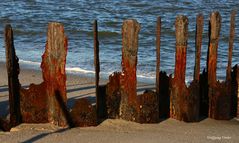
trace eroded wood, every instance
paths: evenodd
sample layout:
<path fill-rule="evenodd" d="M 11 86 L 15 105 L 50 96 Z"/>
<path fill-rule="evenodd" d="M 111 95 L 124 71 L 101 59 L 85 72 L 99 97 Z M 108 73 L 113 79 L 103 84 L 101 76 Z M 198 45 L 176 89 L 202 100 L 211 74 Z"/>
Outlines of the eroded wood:
<path fill-rule="evenodd" d="M 128 120 L 135 121 L 137 116 L 137 111 L 139 111 L 139 107 L 137 107 L 137 98 L 136 87 L 137 83 L 136 74 L 137 62 L 138 42 L 138 34 L 140 30 L 140 24 L 135 20 L 129 19 L 131 20 L 126 20 L 123 22 L 122 31 L 122 46 L 123 44 L 122 51 L 122 74 L 120 84 L 122 89 L 121 90 L 121 94 L 120 115 L 122 119 Z"/>
<path fill-rule="evenodd" d="M 68 126 L 66 125 L 72 126 L 71 123 L 66 105 L 67 100 L 66 93 L 66 76 L 65 69 L 67 50 L 67 39 L 64 33 L 64 27 L 59 23 L 52 22 L 48 24 L 47 42 L 46 46 L 45 51 L 42 57 L 42 61 L 41 65 L 43 77 L 43 81 L 40 85 L 36 85 L 32 84 L 28 89 L 21 89 L 21 112 L 25 123 L 39 123 L 50 122 L 57 125 L 62 126 Z"/>
<path fill-rule="evenodd" d="M 5 40 L 6 58 L 6 65 L 8 77 L 8 83 L 9 99 L 10 117 L 10 123 L 12 127 L 16 126 L 21 123 L 20 101 L 20 88 L 21 86 L 18 77 L 20 70 L 18 62 L 18 58 L 16 55 L 15 51 L 14 42 L 13 31 L 11 25 L 6 25 L 5 30 Z"/>

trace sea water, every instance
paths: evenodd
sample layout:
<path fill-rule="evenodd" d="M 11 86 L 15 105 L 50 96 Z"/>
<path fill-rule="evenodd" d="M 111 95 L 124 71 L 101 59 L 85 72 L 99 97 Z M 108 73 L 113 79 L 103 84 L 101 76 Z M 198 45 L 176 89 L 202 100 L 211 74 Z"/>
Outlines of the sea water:
<path fill-rule="evenodd" d="M 13 26 L 16 52 L 20 60 L 21 67 L 30 68 L 40 70 L 41 56 L 44 52 L 46 39 L 47 27 L 48 23 L 54 21 L 64 24 L 66 34 L 69 40 L 66 69 L 67 73 L 73 73 L 82 76 L 94 76 L 93 29 L 93 21 L 98 19 L 99 32 L 100 54 L 101 78 L 107 79 L 110 74 L 115 71 L 121 71 L 121 56 L 122 40 L 121 29 L 123 21 L 127 19 L 136 19 L 141 25 L 141 29 L 139 35 L 139 42 L 137 74 L 138 80 L 141 81 L 155 83 L 156 59 L 155 37 L 156 21 L 158 16 L 162 18 L 160 69 L 166 72 L 173 75 L 175 62 L 175 28 L 174 24 L 176 16 L 180 14 L 188 16 L 189 22 L 189 35 L 187 53 L 187 57 L 186 80 L 191 82 L 193 75 L 195 52 L 195 23 L 197 14 L 202 13 L 204 16 L 204 25 L 201 62 L 201 72 L 206 66 L 206 59 L 208 44 L 208 24 L 209 16 L 212 11 L 219 11 L 222 17 L 222 23 L 218 50 L 217 79 L 221 80 L 225 79 L 228 56 L 228 40 L 230 28 L 230 14 L 231 10 L 239 8 L 239 1 L 235 0 L 140 0 L 111 0 L 71 0 L 67 1 L 57 0 L 1 0 L 0 5 L 0 61 L 5 61 L 4 37 L 4 26 L 9 23 Z M 232 59 L 233 65 L 239 63 L 239 31 L 238 26 L 239 14 L 236 17 L 236 32 Z"/>

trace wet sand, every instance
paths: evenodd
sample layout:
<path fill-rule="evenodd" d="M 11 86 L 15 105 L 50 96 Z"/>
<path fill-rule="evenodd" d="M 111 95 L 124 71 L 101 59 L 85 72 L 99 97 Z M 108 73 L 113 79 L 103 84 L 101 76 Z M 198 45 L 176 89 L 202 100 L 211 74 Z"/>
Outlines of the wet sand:
<path fill-rule="evenodd" d="M 115 119 L 116 120 L 108 119 L 96 127 L 76 128 L 70 129 L 62 128 L 49 124 L 22 124 L 14 128 L 12 128 L 10 132 L 4 132 L 0 131 L 0 143 L 21 142 L 49 142 L 53 143 L 64 142 L 72 142 L 81 143 L 91 142 L 89 143 L 100 142 L 109 143 L 113 142 L 118 143 L 122 142 L 126 143 L 135 142 L 140 143 L 177 142 L 239 142 L 239 121 L 235 119 L 228 121 L 219 121 L 211 119 L 205 119 L 197 123 L 187 123 L 171 119 L 164 120 L 156 124 L 141 124 Z M 67 84 L 68 108 L 71 108 L 76 98 L 82 98 L 87 97 L 94 105 L 95 99 L 95 93 L 94 78 L 81 77 L 74 75 L 67 75 Z M 7 116 L 8 112 L 8 99 L 7 76 L 5 65 L 0 63 L 0 117 Z M 24 88 L 28 87 L 31 82 L 37 84 L 42 82 L 42 76 L 40 71 L 28 69 L 22 69 L 19 78 L 21 84 Z M 138 92 L 142 92 L 144 89 L 148 88 L 152 89 L 155 85 L 151 84 L 138 83 Z M 100 80 L 100 84 L 105 84 L 108 80 Z"/>

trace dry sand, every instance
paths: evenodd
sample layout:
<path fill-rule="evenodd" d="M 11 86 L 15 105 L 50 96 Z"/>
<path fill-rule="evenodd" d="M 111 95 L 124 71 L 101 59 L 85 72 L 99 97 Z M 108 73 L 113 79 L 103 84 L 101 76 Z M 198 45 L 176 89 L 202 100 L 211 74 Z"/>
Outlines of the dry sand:
<path fill-rule="evenodd" d="M 211 119 L 205 119 L 197 123 L 186 123 L 171 119 L 164 120 L 157 124 L 140 124 L 117 119 L 117 120 L 108 119 L 104 121 L 96 127 L 77 128 L 69 129 L 62 128 L 49 124 L 22 124 L 12 129 L 11 132 L 4 132 L 0 131 L 0 143 L 21 142 L 46 142 L 57 143 L 61 142 L 92 143 L 96 142 L 103 143 L 121 142 L 126 143 L 135 142 L 139 143 L 168 142 L 220 142 L 232 142 L 239 143 L 239 122 L 235 119 L 228 121 L 219 121 Z M 74 103 L 75 99 L 86 97 L 93 103 L 95 102 L 95 92 L 94 79 L 92 78 L 81 77 L 73 75 L 67 75 L 67 85 L 68 107 L 72 107 Z M 0 63 L 0 115 L 5 117 L 8 113 L 8 99 L 7 76 L 5 65 Z M 19 76 L 20 81 L 23 87 L 27 88 L 30 83 L 42 83 L 42 77 L 41 72 L 29 69 L 21 69 L 21 72 Z M 153 88 L 154 85 L 144 84 L 142 83 L 138 85 L 138 91 L 141 92 L 146 88 Z M 106 80 L 101 80 L 101 84 L 106 83 Z"/>

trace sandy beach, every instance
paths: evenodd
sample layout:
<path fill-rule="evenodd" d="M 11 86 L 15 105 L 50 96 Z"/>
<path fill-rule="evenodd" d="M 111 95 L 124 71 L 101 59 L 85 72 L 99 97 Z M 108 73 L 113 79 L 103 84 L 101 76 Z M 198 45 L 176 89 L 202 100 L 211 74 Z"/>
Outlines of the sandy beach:
<path fill-rule="evenodd" d="M 53 143 L 64 142 L 75 142 L 77 143 L 82 142 L 87 143 L 102 142 L 106 143 L 109 142 L 122 142 L 126 143 L 135 142 L 139 143 L 168 142 L 239 142 L 239 121 L 235 119 L 228 121 L 219 121 L 211 119 L 205 119 L 197 123 L 188 123 L 182 122 L 172 119 L 167 119 L 155 124 L 141 124 L 120 120 L 107 119 L 96 127 L 75 128 L 71 129 L 64 128 L 60 128 L 51 124 L 22 124 L 14 128 L 12 128 L 10 132 L 6 132 L 0 131 L 0 143 L 23 142 L 49 142 Z M 81 77 L 74 75 L 67 75 L 67 84 L 68 108 L 71 108 L 76 98 L 82 98 L 87 97 L 94 105 L 95 99 L 95 93 L 94 78 Z M 8 98 L 7 75 L 4 63 L 0 63 L 0 117 L 7 116 L 8 112 Z M 40 71 L 29 69 L 23 69 L 21 66 L 21 71 L 19 77 L 21 84 L 24 88 L 28 87 L 31 82 L 37 84 L 42 82 L 42 76 Z M 138 83 L 138 92 L 142 92 L 145 88 L 154 88 L 153 84 Z M 100 80 L 100 84 L 105 84 L 108 80 Z"/>

